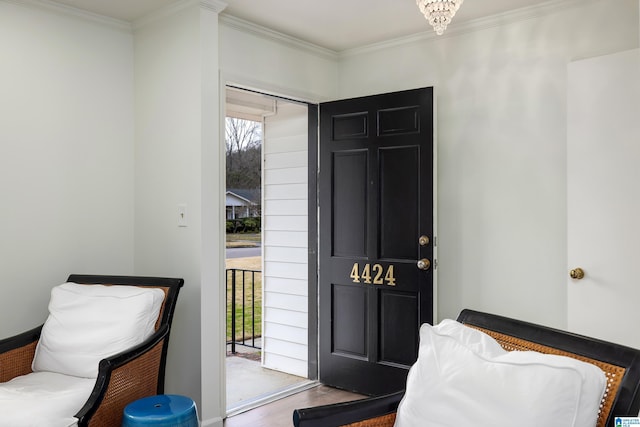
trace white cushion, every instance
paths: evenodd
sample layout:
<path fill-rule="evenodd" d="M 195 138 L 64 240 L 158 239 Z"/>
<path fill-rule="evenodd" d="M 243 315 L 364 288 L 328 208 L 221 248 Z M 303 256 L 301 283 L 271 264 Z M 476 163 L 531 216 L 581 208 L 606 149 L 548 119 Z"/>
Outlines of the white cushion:
<path fill-rule="evenodd" d="M 418 359 L 409 372 L 405 395 L 398 408 L 395 427 L 454 427 L 468 425 L 498 427 L 591 427 L 595 426 L 600 402 L 606 386 L 605 374 L 596 366 L 570 358 L 533 352 L 495 352 L 494 345 L 484 346 L 472 335 L 456 329 L 465 327 L 448 323 L 441 329 L 424 324 L 420 331 L 420 345 Z M 481 353 L 483 349 L 490 349 L 486 354 Z"/>
<path fill-rule="evenodd" d="M 49 372 L 39 372 L 17 377 L 5 383 L 0 383 L 0 426 L 21 427 L 67 427 L 76 425 L 77 419 L 73 417 L 82 407 L 88 399 L 95 384 L 95 379 L 81 378 Z"/>
<path fill-rule="evenodd" d="M 32 365 L 34 372 L 47 371 L 80 377 L 97 378 L 99 361 L 141 343 L 153 333 L 165 293 L 161 289 L 130 286 L 84 285 L 73 283 L 66 283 L 52 288 L 49 306 L 49 316 L 45 322 Z"/>

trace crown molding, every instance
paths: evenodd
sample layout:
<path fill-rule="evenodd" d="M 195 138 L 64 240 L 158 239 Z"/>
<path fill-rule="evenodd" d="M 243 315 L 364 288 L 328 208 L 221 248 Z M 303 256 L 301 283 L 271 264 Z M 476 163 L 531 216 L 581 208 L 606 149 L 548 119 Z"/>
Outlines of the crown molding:
<path fill-rule="evenodd" d="M 423 32 L 351 49 L 341 51 L 337 54 L 341 58 L 349 57 L 373 52 L 403 45 L 452 37 L 487 29 L 506 25 L 522 21 L 538 18 L 556 13 L 560 11 L 595 2 L 601 0 L 552 0 L 535 5 L 517 9 L 499 14 L 464 22 L 458 24 L 454 23 L 450 24 L 445 33 L 440 36 L 430 29 Z"/>
<path fill-rule="evenodd" d="M 96 23 L 122 31 L 127 32 L 132 32 L 132 26 L 130 22 L 113 18 L 87 11 L 71 6 L 59 3 L 49 0 L 0 0 L 8 3 L 12 3 L 17 5 L 30 7 L 48 10 L 63 15 L 75 17 Z"/>
<path fill-rule="evenodd" d="M 199 5 L 200 8 L 208 10 L 218 14 L 227 7 L 227 3 L 220 0 L 181 0 L 167 5 L 133 22 L 132 27 L 134 31 L 175 14 L 188 7 Z"/>
<path fill-rule="evenodd" d="M 217 14 L 221 13 L 228 5 L 228 4 L 220 0 L 201 0 L 200 3 L 202 8 L 210 10 Z"/>
<path fill-rule="evenodd" d="M 388 40 L 356 48 L 339 51 L 331 50 L 297 38 L 242 19 L 226 13 L 220 14 L 220 22 L 232 28 L 294 47 L 333 60 L 359 55 L 408 44 L 458 36 L 463 34 L 506 25 L 513 23 L 537 18 L 553 14 L 563 10 L 602 0 L 550 0 L 539 4 L 509 11 L 503 13 L 456 24 L 455 22 L 449 25 L 444 35 L 438 36 L 430 28 L 420 33 Z"/>
<path fill-rule="evenodd" d="M 220 16 L 220 23 L 237 30 L 255 35 L 259 37 L 267 39 L 299 49 L 306 51 L 312 54 L 326 58 L 334 61 L 338 59 L 339 53 L 333 50 L 316 45 L 286 34 L 279 32 L 228 14 L 222 13 Z"/>

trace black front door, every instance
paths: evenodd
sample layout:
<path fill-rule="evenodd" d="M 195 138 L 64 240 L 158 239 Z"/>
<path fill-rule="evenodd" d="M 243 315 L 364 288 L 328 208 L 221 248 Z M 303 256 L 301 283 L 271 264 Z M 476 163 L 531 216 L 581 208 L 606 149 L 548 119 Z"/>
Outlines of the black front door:
<path fill-rule="evenodd" d="M 320 164 L 319 187 L 320 227 L 319 306 L 319 378 L 322 383 L 376 396 L 404 388 L 407 372 L 417 356 L 419 325 L 433 321 L 433 227 L 433 88 L 420 89 L 320 104 Z"/>

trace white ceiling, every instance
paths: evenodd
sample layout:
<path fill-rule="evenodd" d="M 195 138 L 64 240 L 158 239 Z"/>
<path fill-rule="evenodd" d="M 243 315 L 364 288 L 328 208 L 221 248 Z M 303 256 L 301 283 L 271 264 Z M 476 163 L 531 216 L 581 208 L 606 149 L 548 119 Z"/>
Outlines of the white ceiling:
<path fill-rule="evenodd" d="M 414 0 L 225 0 L 228 6 L 223 13 L 243 19 L 331 50 L 338 51 L 359 47 L 389 39 L 430 31 L 430 26 L 420 13 Z M 181 0 L 56 0 L 57 2 L 121 20 L 134 21 L 156 10 Z M 550 2 L 548 0 L 466 0 L 462 5 L 451 26 L 464 22 L 521 8 Z"/>

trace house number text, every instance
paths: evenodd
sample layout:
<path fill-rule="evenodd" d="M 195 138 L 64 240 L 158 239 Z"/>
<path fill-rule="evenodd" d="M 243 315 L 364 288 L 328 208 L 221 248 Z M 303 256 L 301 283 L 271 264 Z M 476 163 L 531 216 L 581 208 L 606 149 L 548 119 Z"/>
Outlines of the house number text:
<path fill-rule="evenodd" d="M 386 269 L 380 264 L 364 264 L 361 271 L 358 263 L 354 263 L 350 273 L 350 277 L 354 283 L 359 283 L 379 285 L 385 284 L 389 286 L 396 286 L 396 279 L 394 275 L 394 265 L 389 265 Z"/>

